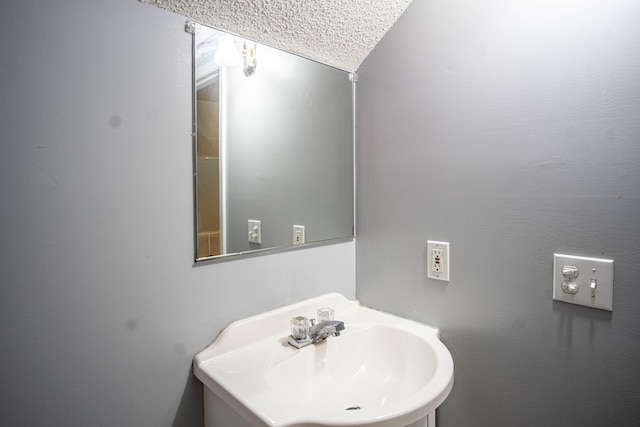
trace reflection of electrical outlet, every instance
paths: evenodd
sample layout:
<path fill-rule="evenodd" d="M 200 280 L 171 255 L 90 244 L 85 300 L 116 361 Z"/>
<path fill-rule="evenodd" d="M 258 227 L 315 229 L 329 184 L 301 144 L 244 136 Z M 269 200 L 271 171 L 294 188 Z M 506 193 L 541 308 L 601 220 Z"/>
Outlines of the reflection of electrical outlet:
<path fill-rule="evenodd" d="M 261 244 L 261 222 L 258 220 L 248 220 L 248 242 L 251 243 Z"/>
<path fill-rule="evenodd" d="M 305 226 L 297 225 L 293 225 L 293 244 L 295 245 L 305 243 Z"/>
<path fill-rule="evenodd" d="M 427 277 L 429 278 L 446 281 L 449 281 L 449 242 L 443 242 L 427 241 L 428 272 Z"/>

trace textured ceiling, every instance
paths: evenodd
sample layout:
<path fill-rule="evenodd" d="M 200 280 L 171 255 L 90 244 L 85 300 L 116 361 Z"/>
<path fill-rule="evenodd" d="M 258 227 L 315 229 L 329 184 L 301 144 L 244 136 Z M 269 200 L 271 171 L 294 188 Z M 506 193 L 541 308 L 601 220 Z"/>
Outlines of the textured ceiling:
<path fill-rule="evenodd" d="M 226 31 L 348 71 L 355 71 L 408 6 L 412 0 L 139 0 L 182 15 L 204 24 Z"/>

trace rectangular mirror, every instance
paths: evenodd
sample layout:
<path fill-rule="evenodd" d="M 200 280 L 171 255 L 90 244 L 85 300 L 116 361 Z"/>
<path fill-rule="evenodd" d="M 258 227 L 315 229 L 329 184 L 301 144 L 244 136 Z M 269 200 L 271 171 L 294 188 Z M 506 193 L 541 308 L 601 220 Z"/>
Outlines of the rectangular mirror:
<path fill-rule="evenodd" d="M 354 117 L 355 83 L 350 73 L 198 24 L 188 23 L 193 29 L 194 93 L 195 261 L 202 261 L 349 240 L 354 236 Z"/>

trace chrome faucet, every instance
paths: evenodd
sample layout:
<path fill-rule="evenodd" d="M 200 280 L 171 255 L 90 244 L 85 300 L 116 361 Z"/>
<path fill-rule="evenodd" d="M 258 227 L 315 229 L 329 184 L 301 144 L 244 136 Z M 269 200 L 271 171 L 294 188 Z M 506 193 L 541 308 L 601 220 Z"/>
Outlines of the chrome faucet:
<path fill-rule="evenodd" d="M 305 337 L 297 338 L 289 334 L 288 341 L 289 344 L 298 349 L 305 347 L 308 345 L 324 341 L 331 336 L 339 336 L 341 331 L 345 329 L 344 322 L 335 320 L 331 320 L 318 323 L 315 322 L 315 319 L 310 319 L 311 325 L 308 333 Z"/>

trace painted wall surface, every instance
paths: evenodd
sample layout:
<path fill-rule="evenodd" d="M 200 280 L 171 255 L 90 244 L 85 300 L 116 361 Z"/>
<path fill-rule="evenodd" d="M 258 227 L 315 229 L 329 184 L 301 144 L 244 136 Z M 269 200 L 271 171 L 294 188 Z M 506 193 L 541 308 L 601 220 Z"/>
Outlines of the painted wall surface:
<path fill-rule="evenodd" d="M 191 36 L 183 31 L 185 18 L 132 0 L 92 1 L 56 0 L 38 3 L 4 2 L 0 16 L 0 307 L 0 426 L 197 426 L 202 424 L 202 388 L 191 372 L 191 357 L 209 343 L 230 321 L 334 290 L 353 298 L 355 293 L 355 244 L 350 243 L 203 266 L 193 267 L 193 204 L 191 122 Z"/>
<path fill-rule="evenodd" d="M 358 106 L 357 296 L 363 303 L 441 327 L 444 341 L 454 356 L 456 375 L 454 389 L 438 413 L 438 427 L 489 426 L 634 426 L 640 424 L 640 262 L 640 2 L 627 0 L 568 1 L 510 1 L 420 0 L 413 3 L 359 69 Z M 552 259 L 555 252 L 615 259 L 614 309 L 612 313 L 552 301 Z M 448 241 L 451 245 L 451 282 L 427 280 L 426 240 Z"/>
<path fill-rule="evenodd" d="M 220 79 L 221 91 L 220 107 L 223 120 L 221 142 L 227 190 L 226 204 L 227 220 L 227 254 L 261 248 L 291 246 L 293 238 L 293 225 L 304 225 L 307 242 L 349 237 L 353 235 L 353 106 L 352 83 L 347 72 L 269 47 L 260 44 L 257 48 L 257 67 L 254 75 L 247 78 L 242 71 L 242 64 L 223 68 Z M 261 220 L 262 244 L 248 243 L 247 234 L 248 219 Z"/>

